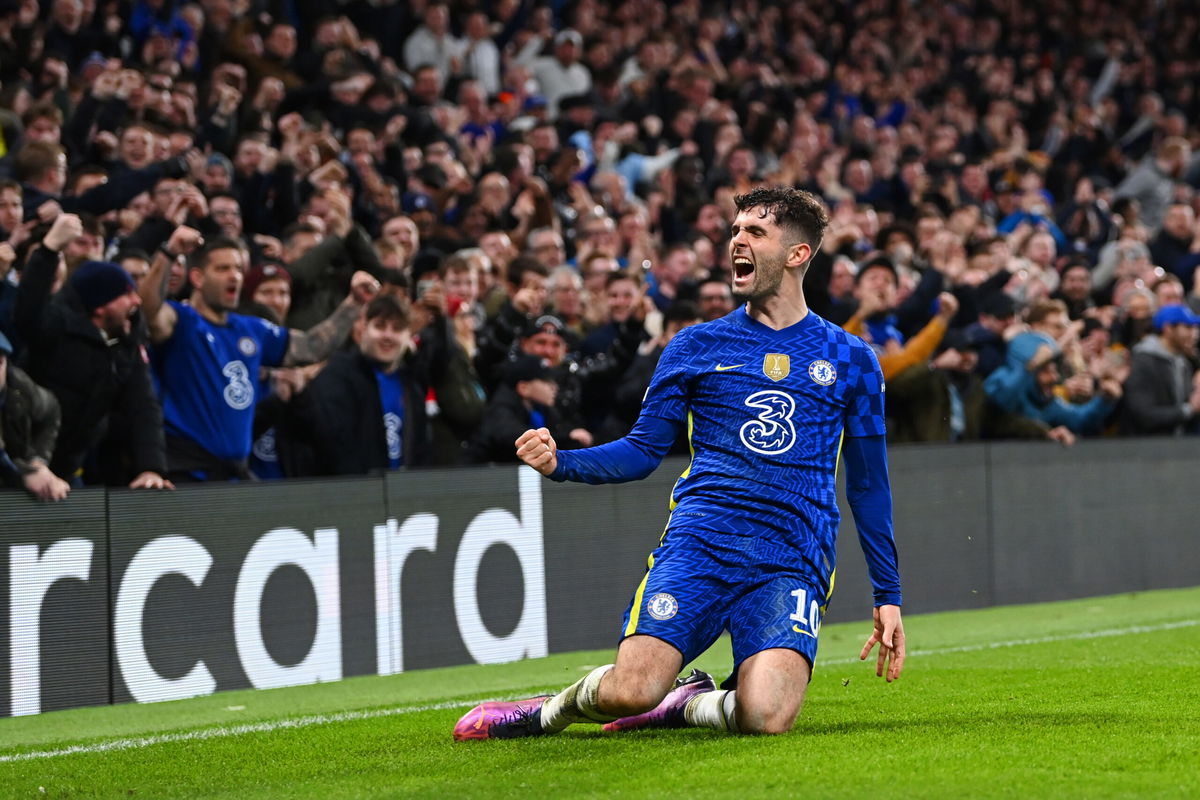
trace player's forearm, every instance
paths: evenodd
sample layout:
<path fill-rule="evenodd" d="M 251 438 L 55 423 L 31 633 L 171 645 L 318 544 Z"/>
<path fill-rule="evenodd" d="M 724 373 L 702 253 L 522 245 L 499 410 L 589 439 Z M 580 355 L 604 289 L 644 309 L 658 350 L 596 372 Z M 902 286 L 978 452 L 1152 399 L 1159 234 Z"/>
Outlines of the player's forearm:
<path fill-rule="evenodd" d="M 848 437 L 842 447 L 846 465 L 847 495 L 855 521 L 873 589 L 875 605 L 902 605 L 902 598 L 897 556 L 892 527 L 892 501 L 888 476 L 885 438 L 881 436 L 869 437 Z"/>
<path fill-rule="evenodd" d="M 642 416 L 627 436 L 603 445 L 578 450 L 558 451 L 558 467 L 549 477 L 554 480 L 600 484 L 626 482 L 646 478 L 658 465 L 676 438 L 676 426 L 667 420 Z"/>

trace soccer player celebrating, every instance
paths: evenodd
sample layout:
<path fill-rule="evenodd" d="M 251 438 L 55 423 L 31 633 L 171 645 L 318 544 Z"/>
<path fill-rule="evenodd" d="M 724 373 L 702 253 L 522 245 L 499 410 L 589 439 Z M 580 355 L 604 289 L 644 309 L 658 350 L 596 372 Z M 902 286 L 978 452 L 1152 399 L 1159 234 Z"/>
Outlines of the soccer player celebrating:
<path fill-rule="evenodd" d="M 892 681 L 901 675 L 905 649 L 885 445 L 883 378 L 875 356 L 863 341 L 808 311 L 802 288 L 803 276 L 829 221 L 823 206 L 810 194 L 787 188 L 760 188 L 738 197 L 729 248 L 734 274 L 731 288 L 743 306 L 726 317 L 682 330 L 665 349 L 633 429 L 625 438 L 597 447 L 560 452 L 546 429 L 528 430 L 515 442 L 520 459 L 551 479 L 599 484 L 642 479 L 655 469 L 681 429 L 689 430 L 694 460 L 675 484 L 667 529 L 627 610 L 615 664 L 599 667 L 554 697 L 480 704 L 460 719 L 453 732 L 457 740 L 519 737 L 555 733 L 576 722 L 602 723 L 607 730 L 694 726 L 744 733 L 783 733 L 791 728 L 801 709 L 815 658 L 819 628 L 832 589 L 839 515 L 834 484 L 839 453 L 845 457 L 848 495 L 874 590 L 874 629 L 859 655 L 864 660 L 878 643 L 876 674 Z M 725 628 L 731 633 L 735 669 L 720 691 L 702 671 L 677 680 L 680 669 L 705 651 Z"/>

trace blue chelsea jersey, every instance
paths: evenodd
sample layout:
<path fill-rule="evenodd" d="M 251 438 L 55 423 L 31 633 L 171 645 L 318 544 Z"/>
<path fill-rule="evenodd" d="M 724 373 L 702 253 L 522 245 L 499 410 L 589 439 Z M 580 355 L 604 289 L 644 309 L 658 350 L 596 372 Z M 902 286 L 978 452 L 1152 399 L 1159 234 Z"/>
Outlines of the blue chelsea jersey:
<path fill-rule="evenodd" d="M 777 331 L 751 318 L 742 307 L 724 318 L 682 330 L 665 349 L 644 401 L 641 414 L 687 425 L 693 453 L 692 463 L 673 488 L 671 526 L 683 526 L 750 535 L 771 534 L 803 547 L 816 545 L 831 565 L 840 517 L 836 499 L 836 466 L 843 434 L 856 438 L 885 434 L 883 380 L 876 357 L 865 342 L 811 312 L 793 326 Z"/>
<path fill-rule="evenodd" d="M 287 330 L 257 317 L 230 313 L 224 325 L 214 324 L 205 319 L 189 305 L 169 300 L 178 318 L 172 337 L 155 347 L 154 365 L 160 388 L 165 430 L 168 435 L 191 440 L 222 460 L 243 461 L 250 452 L 256 393 L 260 367 L 281 365 L 287 350 L 289 335 Z"/>

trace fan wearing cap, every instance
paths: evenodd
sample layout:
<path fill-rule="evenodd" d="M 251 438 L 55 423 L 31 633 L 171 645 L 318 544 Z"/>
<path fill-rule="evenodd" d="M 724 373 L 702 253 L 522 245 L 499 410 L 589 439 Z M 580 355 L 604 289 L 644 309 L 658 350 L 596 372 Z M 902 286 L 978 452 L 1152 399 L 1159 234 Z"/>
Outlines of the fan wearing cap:
<path fill-rule="evenodd" d="M 70 490 L 68 484 L 52 472 L 48 466 L 59 429 L 59 408 L 52 394 L 38 385 L 25 373 L 10 362 L 13 351 L 9 340 L 0 332 L 0 484 L 27 490 L 37 499 L 47 501 L 64 499 Z"/>
<path fill-rule="evenodd" d="M 55 474 L 75 484 L 97 482 L 141 488 L 171 488 L 167 480 L 161 409 L 152 386 L 139 311 L 141 304 L 133 278 L 115 262 L 87 261 L 75 270 L 60 293 L 50 297 L 64 248 L 79 235 L 83 225 L 74 214 L 61 214 L 29 257 L 18 294 L 15 321 L 22 338 L 28 345 L 28 368 L 33 379 L 54 393 L 62 412 L 62 426 L 50 465 Z M 101 449 L 112 458 L 90 458 Z M 85 461 L 95 465 L 87 475 L 83 472 Z"/>
<path fill-rule="evenodd" d="M 554 407 L 559 390 L 554 371 L 546 361 L 538 356 L 525 354 L 507 362 L 503 370 L 503 381 L 487 405 L 482 422 L 470 443 L 469 457 L 475 463 L 517 463 L 513 442 L 530 426 L 543 427 L 560 433 L 559 417 Z"/>
<path fill-rule="evenodd" d="M 1153 316 L 1154 333 L 1143 338 L 1133 349 L 1130 375 L 1126 382 L 1126 397 L 1121 416 L 1121 432 L 1136 435 L 1176 435 L 1198 432 L 1200 417 L 1200 380 L 1193 366 L 1197 353 L 1197 339 L 1200 334 L 1200 318 L 1184 305 L 1166 305 Z"/>
<path fill-rule="evenodd" d="M 585 364 L 574 356 L 568 338 L 569 333 L 561 319 L 553 315 L 544 314 L 529 323 L 518 342 L 517 356 L 531 355 L 542 360 L 553 372 L 558 386 L 553 403 L 559 419 L 567 433 L 563 440 L 566 446 L 591 446 L 595 440 L 584 419 L 585 382 L 587 375 Z M 614 382 L 619 373 L 610 376 Z"/>

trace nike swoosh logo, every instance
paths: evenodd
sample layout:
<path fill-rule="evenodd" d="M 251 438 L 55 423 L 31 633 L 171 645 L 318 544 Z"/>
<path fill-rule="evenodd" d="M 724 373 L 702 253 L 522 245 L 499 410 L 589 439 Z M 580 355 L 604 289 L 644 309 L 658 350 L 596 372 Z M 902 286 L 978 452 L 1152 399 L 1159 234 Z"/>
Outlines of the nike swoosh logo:
<path fill-rule="evenodd" d="M 803 630 L 797 626 L 793 624 L 793 631 L 797 633 L 809 636 L 815 639 L 818 637 L 809 631 Z"/>
<path fill-rule="evenodd" d="M 724 365 L 718 364 L 715 368 L 716 371 L 721 372 L 735 369 L 741 367 L 745 366 L 744 362 L 743 364 L 728 365 Z"/>

